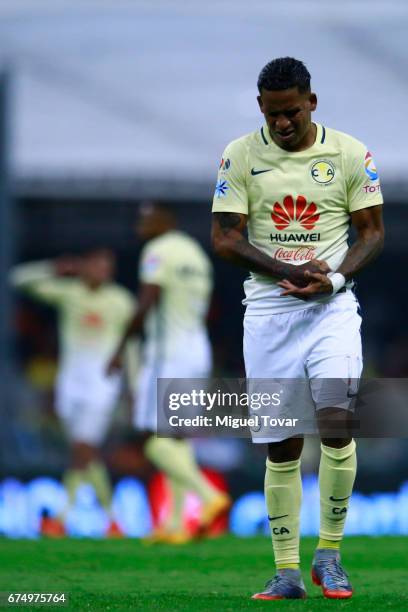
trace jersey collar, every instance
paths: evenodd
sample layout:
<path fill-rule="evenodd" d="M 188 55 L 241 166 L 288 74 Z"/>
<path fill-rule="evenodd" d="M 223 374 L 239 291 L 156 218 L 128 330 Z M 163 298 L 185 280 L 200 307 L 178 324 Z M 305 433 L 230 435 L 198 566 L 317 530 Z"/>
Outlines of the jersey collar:
<path fill-rule="evenodd" d="M 302 153 L 313 148 L 315 146 L 324 143 L 326 138 L 326 130 L 324 126 L 316 122 L 314 122 L 317 128 L 316 134 L 316 138 L 315 142 L 310 148 L 303 151 L 297 152 L 292 153 Z M 267 146 L 271 145 L 283 151 L 279 146 L 275 144 L 270 135 L 268 127 L 266 123 L 260 128 L 260 134 L 262 142 Z"/>

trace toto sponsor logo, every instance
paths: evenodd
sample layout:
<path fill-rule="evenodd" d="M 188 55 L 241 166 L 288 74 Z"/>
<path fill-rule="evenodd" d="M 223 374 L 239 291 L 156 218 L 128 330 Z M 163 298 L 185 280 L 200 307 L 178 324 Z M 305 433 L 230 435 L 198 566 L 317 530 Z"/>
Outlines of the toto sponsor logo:
<path fill-rule="evenodd" d="M 380 185 L 367 185 L 369 186 L 364 186 L 363 189 L 365 193 L 371 193 L 380 192 L 381 190 L 381 189 Z"/>

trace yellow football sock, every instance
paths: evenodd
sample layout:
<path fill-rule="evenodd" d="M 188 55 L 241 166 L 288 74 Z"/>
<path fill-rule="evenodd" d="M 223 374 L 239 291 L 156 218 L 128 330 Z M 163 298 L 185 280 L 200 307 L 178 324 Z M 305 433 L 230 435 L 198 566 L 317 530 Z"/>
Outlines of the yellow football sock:
<path fill-rule="evenodd" d="M 177 440 L 169 438 L 160 438 L 155 436 L 151 436 L 145 446 L 145 452 L 150 461 L 167 475 L 175 480 L 187 490 L 195 492 L 206 503 L 212 501 L 218 492 L 201 473 L 195 459 L 190 443 L 186 440 Z"/>
<path fill-rule="evenodd" d="M 92 461 L 88 466 L 86 472 L 86 479 L 93 487 L 97 497 L 103 508 L 110 514 L 111 510 L 112 488 L 110 478 L 107 470 L 104 464 L 99 461 Z"/>
<path fill-rule="evenodd" d="M 340 543 L 342 539 L 349 501 L 351 496 L 357 468 L 356 451 L 356 445 L 354 439 L 347 446 L 339 449 L 321 445 L 321 458 L 319 472 L 320 500 L 320 540 Z"/>
<path fill-rule="evenodd" d="M 272 539 L 276 568 L 281 569 L 288 567 L 294 569 L 299 568 L 299 527 L 302 492 L 300 468 L 300 460 L 276 463 L 266 459 L 265 496 Z"/>
<path fill-rule="evenodd" d="M 185 495 L 186 491 L 183 485 L 174 479 L 167 476 L 171 495 L 171 508 L 170 513 L 164 525 L 166 531 L 171 531 L 178 532 L 183 530 L 183 515 Z"/>
<path fill-rule="evenodd" d="M 323 549 L 321 548 L 328 549 L 333 549 L 338 550 L 340 547 L 340 541 L 325 540 L 326 539 L 319 538 L 319 541 L 317 547 L 319 549 Z"/>
<path fill-rule="evenodd" d="M 63 484 L 66 491 L 68 499 L 66 504 L 64 508 L 60 514 L 58 518 L 64 522 L 67 514 L 70 509 L 74 504 L 76 499 L 76 494 L 79 487 L 82 483 L 86 481 L 86 474 L 84 470 L 74 469 L 69 469 L 64 473 L 63 480 Z"/>

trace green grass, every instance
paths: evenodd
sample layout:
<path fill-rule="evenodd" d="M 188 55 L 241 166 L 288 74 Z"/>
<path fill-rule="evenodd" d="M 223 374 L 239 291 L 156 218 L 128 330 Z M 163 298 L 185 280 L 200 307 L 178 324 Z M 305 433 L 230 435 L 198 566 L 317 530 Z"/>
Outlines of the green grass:
<path fill-rule="evenodd" d="M 25 607 L 26 610 L 136 610 L 211 610 L 215 612 L 250 609 L 272 608 L 282 610 L 362 610 L 373 612 L 380 610 L 408 610 L 407 581 L 408 538 L 389 537 L 375 538 L 347 538 L 343 546 L 343 559 L 355 589 L 355 595 L 352 600 L 342 602 L 323 600 L 320 589 L 311 585 L 309 570 L 315 539 L 307 538 L 302 541 L 302 565 L 309 598 L 304 601 L 258 602 L 250 600 L 250 595 L 260 589 L 273 572 L 271 546 L 267 538 L 238 539 L 232 536 L 226 536 L 221 538 L 178 547 L 159 545 L 147 547 L 135 540 L 103 541 L 65 539 L 61 540 L 20 541 L 0 540 L 0 591 L 47 592 L 65 591 L 70 593 L 70 608 L 42 607 Z"/>

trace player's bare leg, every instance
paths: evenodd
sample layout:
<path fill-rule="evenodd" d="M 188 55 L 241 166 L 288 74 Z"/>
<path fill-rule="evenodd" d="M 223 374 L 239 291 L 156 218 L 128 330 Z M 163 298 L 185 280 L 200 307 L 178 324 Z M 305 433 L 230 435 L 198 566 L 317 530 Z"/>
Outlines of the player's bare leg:
<path fill-rule="evenodd" d="M 81 484 L 87 480 L 86 475 L 86 470 L 90 462 L 95 456 L 94 448 L 85 443 L 79 442 L 73 442 L 70 451 L 70 466 L 63 475 L 63 482 L 67 495 L 67 502 L 60 515 L 56 518 L 46 517 L 42 520 L 41 529 L 41 534 L 51 537 L 59 537 L 65 534 L 65 524 L 68 513 L 75 503 L 77 491 Z"/>
<path fill-rule="evenodd" d="M 344 599 L 352 597 L 352 588 L 349 582 L 348 577 L 341 565 L 340 556 L 340 547 L 350 498 L 352 493 L 356 472 L 356 444 L 349 434 L 349 428 L 351 416 L 350 411 L 332 408 L 317 411 L 319 427 L 321 434 L 321 459 L 319 473 L 320 497 L 320 536 L 312 567 L 312 578 L 315 584 L 322 586 L 323 594 L 328 598 Z"/>
<path fill-rule="evenodd" d="M 301 495 L 300 457 L 303 446 L 303 438 L 293 438 L 268 445 L 268 457 L 266 463 L 265 488 L 265 496 L 271 532 L 275 563 L 277 571 L 275 576 L 267 583 L 263 591 L 253 595 L 253 599 L 272 600 L 306 598 L 306 593 L 299 567 L 299 530 Z"/>
<path fill-rule="evenodd" d="M 95 446 L 83 441 L 74 441 L 71 450 L 71 466 L 65 473 L 63 480 L 68 496 L 68 502 L 60 518 L 63 523 L 69 511 L 75 503 L 78 487 L 85 482 L 89 483 L 93 486 L 96 495 L 101 505 L 108 514 L 110 523 L 107 532 L 108 536 L 116 537 L 122 534 L 112 515 L 111 508 L 112 489 L 108 473 L 104 464 L 100 459 L 99 449 Z"/>

